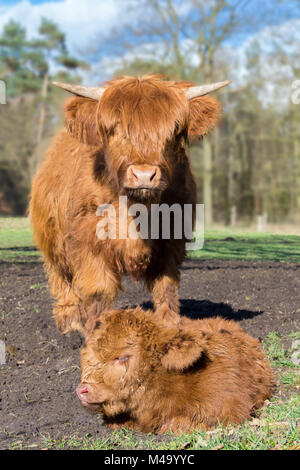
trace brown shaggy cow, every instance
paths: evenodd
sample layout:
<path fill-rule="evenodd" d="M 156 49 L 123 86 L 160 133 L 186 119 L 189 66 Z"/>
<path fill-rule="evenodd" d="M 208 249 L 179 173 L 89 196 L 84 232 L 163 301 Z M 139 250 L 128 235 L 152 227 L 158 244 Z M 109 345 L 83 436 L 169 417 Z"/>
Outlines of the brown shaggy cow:
<path fill-rule="evenodd" d="M 156 308 L 166 302 L 173 311 L 178 311 L 178 298 L 179 268 L 185 256 L 185 239 L 155 240 L 147 239 L 118 238 L 101 240 L 95 233 L 100 219 L 96 208 L 108 204 L 113 205 L 118 216 L 120 195 L 128 196 L 128 206 L 140 201 L 148 206 L 152 203 L 174 205 L 172 203 L 196 205 L 196 187 L 186 152 L 188 138 L 203 136 L 217 123 L 220 115 L 220 104 L 214 99 L 203 95 L 229 83 L 195 87 L 188 83 L 168 81 L 157 75 L 148 75 L 141 78 L 122 77 L 109 82 L 106 88 L 92 89 L 62 84 L 58 85 L 80 96 L 71 98 L 65 105 L 66 130 L 61 131 L 50 147 L 33 183 L 30 207 L 30 214 L 36 243 L 43 254 L 52 294 L 57 300 L 54 311 L 58 328 L 64 333 L 76 329 L 82 330 L 86 321 L 109 307 L 121 288 L 121 278 L 123 271 L 135 278 L 144 281 L 151 292 Z"/>
<path fill-rule="evenodd" d="M 190 320 L 171 313 L 167 307 L 163 306 L 154 313 L 150 311 L 144 312 L 140 308 L 107 312 L 103 313 L 99 324 L 87 338 L 86 347 L 81 351 L 82 374 L 82 382 L 77 388 L 77 393 L 82 405 L 96 412 L 103 412 L 108 425 L 116 428 L 124 426 L 145 432 L 163 433 L 168 431 L 181 432 L 201 427 L 207 429 L 219 424 L 234 423 L 241 423 L 252 415 L 272 393 L 274 386 L 273 375 L 258 340 L 251 337 L 235 322 L 217 318 L 198 320 Z"/>

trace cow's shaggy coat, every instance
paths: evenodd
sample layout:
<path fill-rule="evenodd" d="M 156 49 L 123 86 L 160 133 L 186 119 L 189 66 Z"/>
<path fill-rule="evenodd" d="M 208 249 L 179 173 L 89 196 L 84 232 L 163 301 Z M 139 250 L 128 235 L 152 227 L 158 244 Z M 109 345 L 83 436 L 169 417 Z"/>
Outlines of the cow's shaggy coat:
<path fill-rule="evenodd" d="M 133 202 L 142 202 L 149 207 L 150 203 L 185 204 L 196 205 L 196 187 L 185 148 L 190 138 L 202 136 L 216 124 L 220 115 L 220 105 L 214 98 L 203 96 L 188 101 L 184 92 L 190 84 L 163 80 L 160 76 L 149 75 L 139 79 L 128 77 L 116 79 L 109 83 L 100 101 L 79 97 L 71 98 L 65 106 L 66 130 L 62 130 L 51 145 L 33 183 L 30 207 L 30 212 L 36 243 L 43 254 L 52 294 L 57 300 L 54 309 L 57 325 L 64 334 L 73 329 L 83 330 L 88 319 L 98 315 L 111 304 L 121 287 L 121 275 L 126 272 L 136 279 L 144 281 L 151 292 L 156 308 L 166 302 L 173 311 L 178 311 L 178 300 L 179 268 L 185 256 L 185 239 L 155 240 L 114 239 L 100 240 L 95 233 L 100 217 L 96 215 L 98 206 L 112 203 L 118 216 L 120 194 L 128 196 L 129 207 Z M 136 187 L 136 168 L 147 175 L 154 168 L 150 189 Z"/>
<path fill-rule="evenodd" d="M 274 386 L 273 375 L 258 340 L 251 337 L 235 322 L 217 318 L 198 320 L 181 319 L 163 305 L 156 313 L 143 311 L 139 308 L 135 310 L 121 310 L 102 313 L 101 322 L 87 338 L 86 345 L 81 354 L 82 372 L 82 383 L 77 389 L 78 396 L 84 406 L 93 410 L 104 413 L 107 423 L 114 427 L 126 426 L 140 431 L 160 433 L 171 431 L 180 433 L 200 427 L 207 429 L 220 424 L 241 423 L 252 415 L 272 393 Z"/>

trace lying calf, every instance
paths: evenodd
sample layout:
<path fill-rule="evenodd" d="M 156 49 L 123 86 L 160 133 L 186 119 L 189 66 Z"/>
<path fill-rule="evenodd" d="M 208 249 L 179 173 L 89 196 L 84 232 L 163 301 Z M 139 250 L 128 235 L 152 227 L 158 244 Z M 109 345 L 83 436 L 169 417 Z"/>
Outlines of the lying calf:
<path fill-rule="evenodd" d="M 107 423 L 113 427 L 125 426 L 145 432 L 163 433 L 168 431 L 181 432 L 201 426 L 206 429 L 218 424 L 240 423 L 253 415 L 254 410 L 261 406 L 265 399 L 271 396 L 274 384 L 271 370 L 258 341 L 246 334 L 238 324 L 218 318 L 195 320 L 180 317 L 163 308 L 155 314 L 151 311 L 145 312 L 139 308 L 135 310 L 119 310 L 104 313 L 101 317 L 101 322 L 87 338 L 86 346 L 82 351 L 82 382 L 76 390 L 82 405 L 97 412 L 103 412 Z"/>

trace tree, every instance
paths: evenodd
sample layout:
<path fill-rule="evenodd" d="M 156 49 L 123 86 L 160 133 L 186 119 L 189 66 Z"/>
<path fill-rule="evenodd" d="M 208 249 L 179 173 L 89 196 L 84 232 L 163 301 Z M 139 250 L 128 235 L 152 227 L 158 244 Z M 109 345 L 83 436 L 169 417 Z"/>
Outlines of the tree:
<path fill-rule="evenodd" d="M 58 64 L 68 71 L 73 71 L 87 66 L 84 62 L 80 61 L 69 55 L 66 45 L 65 34 L 59 30 L 58 26 L 53 22 L 43 17 L 41 23 L 39 30 L 39 38 L 32 41 L 31 46 L 33 51 L 29 57 L 34 64 L 36 69 L 40 72 L 40 76 L 42 81 L 42 85 L 39 116 L 36 142 L 38 147 L 40 145 L 43 137 L 46 115 L 49 80 L 51 65 Z M 41 163 L 39 157 L 37 164 Z"/>
<path fill-rule="evenodd" d="M 194 81 L 198 83 L 221 81 L 220 72 L 216 77 L 216 53 L 224 42 L 229 39 L 241 24 L 241 18 L 239 12 L 240 2 L 235 3 L 224 0 L 216 2 L 207 2 L 203 0 L 193 0 L 185 13 L 182 8 L 182 3 L 175 0 L 148 0 L 142 3 L 142 7 L 147 13 L 140 17 L 148 19 L 139 22 L 138 29 L 133 27 L 133 33 L 139 44 L 150 42 L 154 44 L 159 44 L 164 60 L 160 59 L 156 60 L 164 64 L 164 69 L 174 78 Z M 211 137 L 206 137 L 201 152 L 203 156 L 203 199 L 205 207 L 205 219 L 207 226 L 213 222 L 213 192 L 212 188 L 213 178 L 213 141 Z M 155 59 L 151 62 L 155 64 Z"/>
<path fill-rule="evenodd" d="M 231 71 L 235 69 L 233 55 L 226 52 L 251 34 L 258 33 L 260 29 L 275 25 L 274 39 L 278 36 L 278 25 L 284 20 L 292 19 L 299 11 L 300 2 L 295 0 L 270 2 L 262 2 L 242 0 L 224 0 L 208 2 L 204 0 L 191 0 L 186 2 L 177 0 L 150 0 L 137 2 L 128 0 L 128 8 L 136 11 L 140 8 L 139 20 L 127 25 L 128 32 L 122 44 L 119 34 L 116 41 L 123 56 L 123 65 L 116 71 L 137 74 L 156 71 L 167 74 L 171 78 L 184 79 L 198 83 L 219 81 L 226 78 L 234 78 Z M 271 159 L 269 151 L 278 157 L 279 150 L 270 147 L 283 144 L 277 137 L 272 145 L 264 130 L 269 125 L 274 135 L 278 131 L 282 133 L 280 113 L 278 109 L 268 109 L 262 102 L 263 95 L 261 91 L 269 80 L 261 74 L 266 51 L 253 42 L 248 58 L 249 85 L 243 89 L 241 95 L 233 93 L 234 88 L 225 90 L 217 97 L 223 100 L 225 107 L 222 127 L 206 138 L 203 143 L 191 149 L 191 156 L 205 208 L 206 224 L 211 224 L 221 211 L 228 223 L 235 218 L 230 216 L 236 212 L 251 219 L 255 218 L 265 210 L 275 212 L 270 208 L 271 192 L 274 200 L 279 200 L 268 171 Z M 294 154 L 298 153 L 299 146 L 297 136 L 294 140 Z M 286 48 L 283 54 L 283 60 L 292 59 Z M 276 46 L 273 57 L 269 57 L 271 67 L 275 56 L 280 51 Z M 290 151 L 286 142 L 285 151 Z M 287 42 L 279 38 L 278 43 Z M 281 195 L 285 194 L 281 187 Z M 287 200 L 285 195 L 281 200 Z"/>
<path fill-rule="evenodd" d="M 33 84 L 32 79 L 34 74 L 27 65 L 27 61 L 26 52 L 29 44 L 26 35 L 26 30 L 17 23 L 11 20 L 7 25 L 4 26 L 3 32 L 0 38 L 0 79 L 6 79 L 7 83 L 8 96 L 11 97 L 15 96 L 21 93 L 30 91 Z"/>
<path fill-rule="evenodd" d="M 14 212 L 19 213 L 25 211 L 32 178 L 40 162 L 49 139 L 55 130 L 62 122 L 57 116 L 61 117 L 60 109 L 63 93 L 53 87 L 48 86 L 50 80 L 74 81 L 78 82 L 82 79 L 73 73 L 87 65 L 69 55 L 65 41 L 65 36 L 53 22 L 43 18 L 39 31 L 39 36 L 32 40 L 28 40 L 26 30 L 13 20 L 4 27 L 0 40 L 0 76 L 5 79 L 6 87 L 8 94 L 8 104 L 0 107 L 0 181 L 2 206 L 11 207 Z"/>

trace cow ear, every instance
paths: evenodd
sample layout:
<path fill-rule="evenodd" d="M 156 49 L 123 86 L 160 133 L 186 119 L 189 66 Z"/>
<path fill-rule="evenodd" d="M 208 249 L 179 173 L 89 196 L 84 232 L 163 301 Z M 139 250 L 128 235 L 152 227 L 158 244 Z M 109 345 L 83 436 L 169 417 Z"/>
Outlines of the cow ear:
<path fill-rule="evenodd" d="M 200 344 L 198 340 L 185 333 L 180 332 L 168 342 L 165 346 L 166 351 L 163 355 L 161 360 L 164 367 L 169 370 L 176 370 L 181 371 L 185 369 L 193 364 L 200 358 L 204 351 L 203 344 Z"/>
<path fill-rule="evenodd" d="M 97 123 L 97 112 L 98 102 L 91 99 L 79 97 L 75 97 L 67 101 L 64 108 L 65 116 L 65 123 L 69 134 L 80 142 L 88 145 L 97 146 L 101 146 L 101 138 L 99 134 Z"/>
<path fill-rule="evenodd" d="M 206 134 L 219 122 L 221 114 L 221 105 L 216 99 L 207 96 L 203 96 L 192 99 L 189 104 L 190 108 L 189 129 L 188 134 L 190 138 L 196 138 L 202 136 Z"/>

